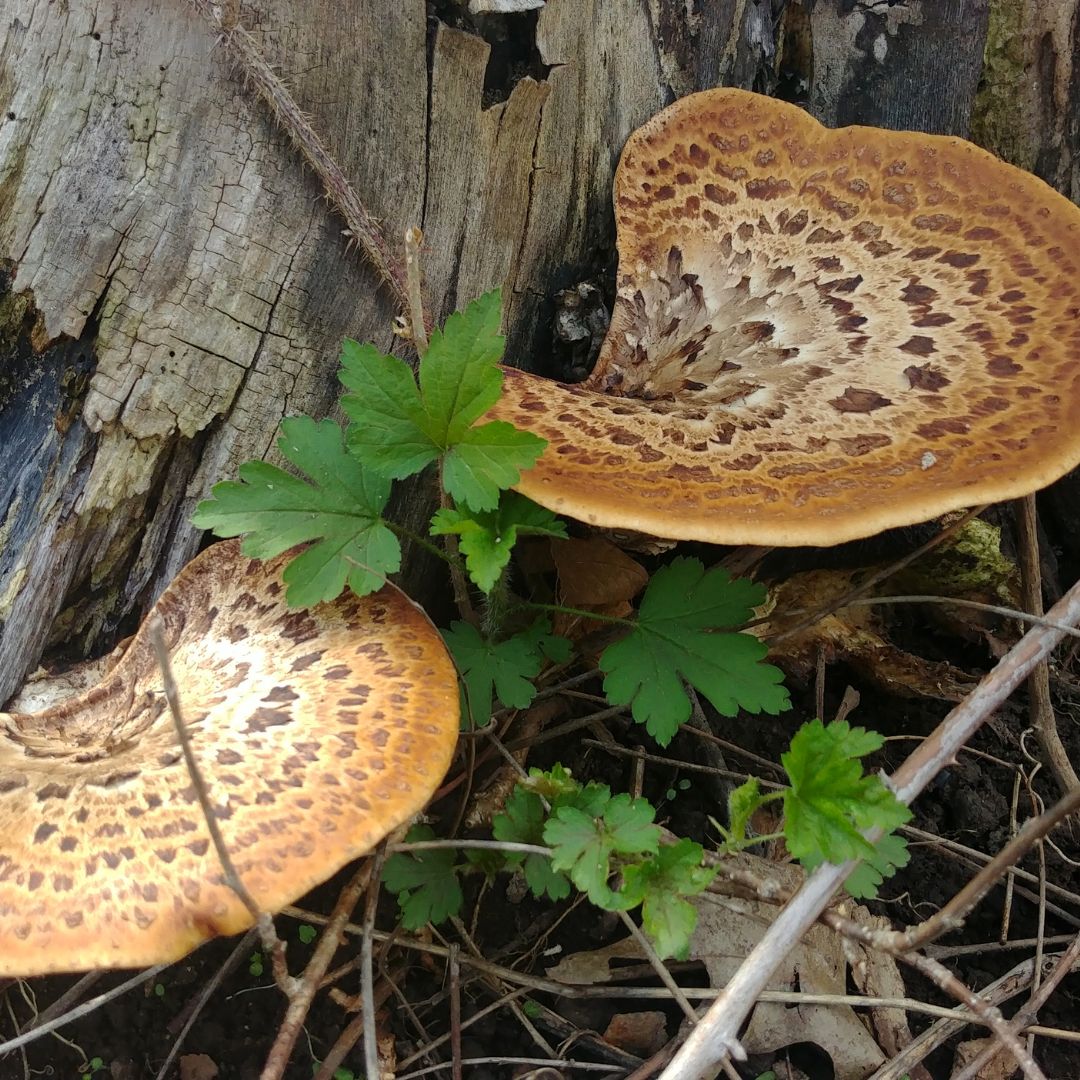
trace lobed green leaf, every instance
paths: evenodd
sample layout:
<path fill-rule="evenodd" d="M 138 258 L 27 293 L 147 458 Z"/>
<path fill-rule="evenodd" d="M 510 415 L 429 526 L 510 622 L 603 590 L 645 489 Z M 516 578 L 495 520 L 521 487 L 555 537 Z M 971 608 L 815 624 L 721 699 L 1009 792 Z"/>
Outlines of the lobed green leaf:
<path fill-rule="evenodd" d="M 266 462 L 249 462 L 239 467 L 239 480 L 219 483 L 212 489 L 213 498 L 199 503 L 192 519 L 194 524 L 224 538 L 245 534 L 241 550 L 253 558 L 268 559 L 307 541 L 317 541 L 290 561 L 284 572 L 287 602 L 293 606 L 308 606 L 338 597 L 347 584 L 359 597 L 377 590 L 400 565 L 400 544 L 380 517 L 389 496 L 389 481 L 367 470 L 345 451 L 340 427 L 329 419 L 318 423 L 306 416 L 283 420 L 277 447 L 285 458 L 309 477 L 307 481 Z"/>
<path fill-rule="evenodd" d="M 433 535 L 457 534 L 460 538 L 460 549 L 466 558 L 466 567 L 471 579 L 485 593 L 490 591 L 509 562 L 511 553 L 520 535 L 544 535 L 561 538 L 566 536 L 565 524 L 549 511 L 532 502 L 524 496 L 513 492 L 503 492 L 497 509 L 479 512 L 461 508 L 443 508 L 434 514 L 430 530 Z"/>
<path fill-rule="evenodd" d="M 686 679 L 723 715 L 734 716 L 739 709 L 776 714 L 790 706 L 780 670 L 763 662 L 768 649 L 751 635 L 718 632 L 749 619 L 754 605 L 764 600 L 763 587 L 743 579 L 733 580 L 721 567 L 706 571 L 698 559 L 678 558 L 653 574 L 642 600 L 635 625 L 626 637 L 605 649 L 599 664 L 605 674 L 604 691 L 612 704 L 631 704 L 633 716 L 664 746 L 689 717 L 691 706 L 681 680 Z"/>

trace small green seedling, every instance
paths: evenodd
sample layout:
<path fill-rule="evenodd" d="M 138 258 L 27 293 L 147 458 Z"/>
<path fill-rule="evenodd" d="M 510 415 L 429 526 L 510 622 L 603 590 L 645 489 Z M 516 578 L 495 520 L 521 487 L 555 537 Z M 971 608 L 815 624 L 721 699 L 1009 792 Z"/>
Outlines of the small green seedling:
<path fill-rule="evenodd" d="M 353 1071 L 345 1067 L 339 1067 L 334 1071 L 332 1080 L 357 1080 L 356 1076 Z M 321 1067 L 322 1061 L 315 1060 L 312 1064 L 312 1076 L 316 1075 Z"/>
<path fill-rule="evenodd" d="M 314 941 L 318 934 L 316 928 L 309 924 L 301 924 L 297 929 L 297 935 L 301 943 L 307 945 Z"/>
<path fill-rule="evenodd" d="M 248 969 L 251 976 L 255 978 L 261 978 L 264 973 L 264 958 L 262 952 L 254 952 L 250 959 Z"/>
<path fill-rule="evenodd" d="M 679 794 L 688 791 L 691 786 L 691 781 L 687 778 L 682 778 L 673 786 L 668 788 L 665 793 L 665 801 L 672 802 L 677 798 Z"/>
<path fill-rule="evenodd" d="M 81 1075 L 81 1080 L 93 1080 L 96 1074 L 100 1073 L 106 1068 L 103 1059 L 99 1056 L 95 1056 L 87 1061 L 80 1067 Z"/>

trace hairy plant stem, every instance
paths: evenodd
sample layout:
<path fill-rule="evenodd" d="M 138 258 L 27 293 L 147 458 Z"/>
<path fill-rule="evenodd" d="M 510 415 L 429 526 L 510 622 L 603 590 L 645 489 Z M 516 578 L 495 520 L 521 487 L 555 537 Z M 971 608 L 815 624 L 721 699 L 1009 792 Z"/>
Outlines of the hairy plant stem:
<path fill-rule="evenodd" d="M 238 67 L 246 85 L 254 89 L 264 101 L 277 124 L 291 140 L 321 182 L 327 198 L 337 209 L 348 227 L 347 233 L 363 250 L 379 276 L 391 289 L 402 310 L 409 308 L 408 290 L 404 268 L 393 254 L 379 225 L 361 201 L 339 165 L 323 144 L 310 119 L 305 115 L 281 78 L 276 75 L 264 58 L 254 39 L 238 21 L 238 5 L 215 3 L 211 0 L 189 0 L 190 4 L 220 33 L 219 42 L 231 62 Z"/>
<path fill-rule="evenodd" d="M 508 616 L 514 608 L 514 601 L 509 587 L 507 571 L 504 569 L 485 598 L 481 610 L 481 632 L 487 638 L 497 640 L 504 631 Z"/>

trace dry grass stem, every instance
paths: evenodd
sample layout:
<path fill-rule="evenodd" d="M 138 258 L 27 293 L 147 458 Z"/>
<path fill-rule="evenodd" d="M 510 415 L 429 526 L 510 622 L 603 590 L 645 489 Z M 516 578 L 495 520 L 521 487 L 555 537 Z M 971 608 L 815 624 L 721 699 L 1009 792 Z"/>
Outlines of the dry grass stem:
<path fill-rule="evenodd" d="M 403 311 L 408 308 L 408 295 L 403 267 L 395 259 L 379 225 L 360 200 L 350 183 L 315 131 L 310 119 L 304 114 L 283 81 L 268 65 L 254 39 L 239 22 L 235 11 L 227 15 L 214 0 L 189 0 L 193 7 L 220 34 L 219 41 L 229 59 L 240 71 L 246 85 L 252 87 L 267 106 L 276 123 L 289 138 L 319 179 L 327 197 L 344 219 L 348 233 L 361 247 L 378 275 L 393 291 L 397 303 Z"/>

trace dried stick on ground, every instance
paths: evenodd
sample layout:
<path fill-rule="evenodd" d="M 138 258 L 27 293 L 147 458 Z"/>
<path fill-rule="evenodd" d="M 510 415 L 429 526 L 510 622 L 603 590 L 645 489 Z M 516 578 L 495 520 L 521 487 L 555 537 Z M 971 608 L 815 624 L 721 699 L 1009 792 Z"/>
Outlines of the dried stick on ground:
<path fill-rule="evenodd" d="M 1039 1010 L 1060 983 L 1080 962 L 1080 936 L 1076 936 L 1067 950 L 1058 958 L 1057 963 L 1050 975 L 1031 995 L 1028 1000 L 1008 1023 L 1012 1031 L 1017 1032 L 1032 1024 L 1036 1018 Z M 955 1076 L 952 1080 L 975 1080 L 984 1075 L 983 1068 L 989 1061 L 999 1053 L 1000 1048 L 992 1043 Z M 1040 966 L 1036 964 L 1035 974 Z"/>
<path fill-rule="evenodd" d="M 13 1051 L 82 1018 L 132 989 L 154 978 L 171 965 L 161 964 L 144 970 L 121 984 L 89 1000 L 58 1017 L 45 1023 L 40 1023 L 18 1036 L 0 1044 L 0 1058 Z"/>
<path fill-rule="evenodd" d="M 664 1080 L 693 1080 L 712 1071 L 723 1056 L 744 1054 L 737 1038 L 739 1029 L 773 972 L 824 910 L 855 864 L 838 867 L 826 864 L 813 873 L 791 903 L 786 906 L 684 1044 L 663 1074 Z M 1039 625 L 1028 632 L 971 693 L 914 752 L 892 778 L 892 786 L 901 800 L 909 804 L 939 772 L 953 761 L 958 750 L 1062 639 L 1062 630 Z M 1048 613 L 1051 621 L 1073 627 L 1080 619 L 1080 581 Z"/>
<path fill-rule="evenodd" d="M 966 1006 L 987 1025 L 1000 1044 L 1008 1049 L 1028 1080 L 1046 1080 L 1045 1075 L 1032 1058 L 1027 1048 L 1022 1044 L 997 1007 L 974 992 L 952 974 L 944 964 L 917 953 L 902 954 L 900 959 L 937 985 L 942 990 Z"/>
<path fill-rule="evenodd" d="M 1055 713 L 1050 693 L 1049 666 L 1044 660 L 1033 670 L 1028 683 L 1030 703 L 1031 722 L 1047 762 L 1063 794 L 1080 787 L 1080 782 L 1058 733 Z M 1015 502 L 1023 608 L 1036 617 L 1043 613 L 1042 581 L 1038 539 L 1038 523 L 1036 507 L 1036 498 L 1033 494 Z"/>
<path fill-rule="evenodd" d="M 212 996 L 226 976 L 230 974 L 253 946 L 257 937 L 257 933 L 254 929 L 248 931 L 237 943 L 229 956 L 217 969 L 212 977 L 201 989 L 197 999 L 190 1009 L 181 1029 L 177 1034 L 166 1058 L 156 1075 L 155 1080 L 165 1080 L 191 1029 L 194 1025 Z"/>
<path fill-rule="evenodd" d="M 287 1010 L 261 1074 L 261 1080 L 279 1080 L 284 1073 L 316 992 L 339 946 L 341 932 L 368 885 L 371 871 L 371 860 L 364 860 L 340 894 L 320 940 L 298 983 L 297 991 L 290 998 Z"/>
<path fill-rule="evenodd" d="M 938 1020 L 918 1035 L 890 1061 L 885 1063 L 869 1080 L 901 1080 L 920 1062 L 967 1026 L 969 1017 L 957 1016 Z M 1033 984 L 1035 963 L 1033 958 L 1029 958 L 1016 966 L 998 979 L 979 990 L 980 997 L 992 1005 L 1000 1006 Z"/>

